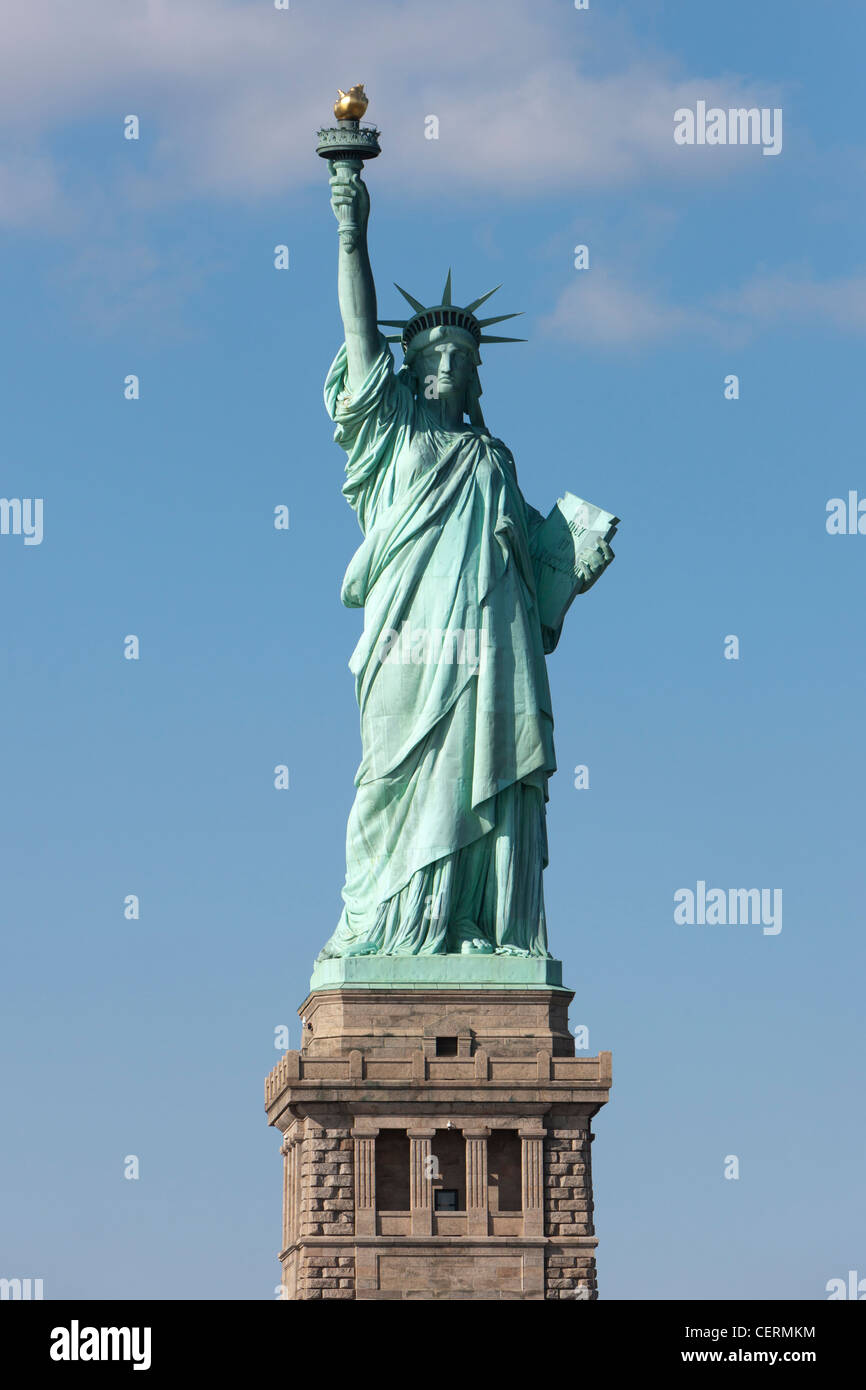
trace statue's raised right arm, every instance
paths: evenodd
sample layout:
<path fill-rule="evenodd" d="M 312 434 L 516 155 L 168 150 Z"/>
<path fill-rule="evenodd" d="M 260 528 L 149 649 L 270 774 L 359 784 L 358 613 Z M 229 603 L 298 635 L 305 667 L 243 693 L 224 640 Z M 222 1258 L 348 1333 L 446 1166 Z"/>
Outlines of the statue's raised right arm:
<path fill-rule="evenodd" d="M 376 295 L 367 246 L 367 226 L 370 204 L 369 193 L 360 176 L 361 163 L 342 161 L 329 161 L 331 204 L 339 225 L 338 282 L 338 301 L 344 327 L 347 356 L 347 376 L 350 392 L 360 388 L 380 351 Z"/>

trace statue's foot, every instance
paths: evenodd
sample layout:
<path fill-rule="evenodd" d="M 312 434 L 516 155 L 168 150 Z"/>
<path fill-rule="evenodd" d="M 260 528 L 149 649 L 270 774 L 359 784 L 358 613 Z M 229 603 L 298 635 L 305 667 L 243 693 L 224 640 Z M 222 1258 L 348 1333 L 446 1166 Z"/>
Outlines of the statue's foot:
<path fill-rule="evenodd" d="M 479 936 L 474 938 L 467 939 L 462 942 L 460 950 L 460 954 L 492 954 L 494 949 L 489 942 Z"/>
<path fill-rule="evenodd" d="M 347 947 L 342 954 L 346 957 L 365 956 L 378 954 L 377 947 L 372 943 L 368 941 L 355 943 Z"/>

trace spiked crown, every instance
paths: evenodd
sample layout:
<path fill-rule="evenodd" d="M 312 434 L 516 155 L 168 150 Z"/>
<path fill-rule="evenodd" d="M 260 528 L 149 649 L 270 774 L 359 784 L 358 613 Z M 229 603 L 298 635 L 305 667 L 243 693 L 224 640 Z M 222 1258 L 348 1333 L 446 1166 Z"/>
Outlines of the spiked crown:
<path fill-rule="evenodd" d="M 405 355 L 419 335 L 438 327 L 458 329 L 470 336 L 477 351 L 482 343 L 522 342 L 527 340 L 486 334 L 483 330 L 487 327 L 519 315 L 514 313 L 479 319 L 474 312 L 502 286 L 496 287 L 463 307 L 452 304 L 452 276 L 449 268 L 440 305 L 427 306 L 399 286 L 395 286 L 415 312 L 407 319 L 377 321 L 383 326 L 401 329 L 399 333 L 387 335 L 387 341 L 401 343 Z"/>

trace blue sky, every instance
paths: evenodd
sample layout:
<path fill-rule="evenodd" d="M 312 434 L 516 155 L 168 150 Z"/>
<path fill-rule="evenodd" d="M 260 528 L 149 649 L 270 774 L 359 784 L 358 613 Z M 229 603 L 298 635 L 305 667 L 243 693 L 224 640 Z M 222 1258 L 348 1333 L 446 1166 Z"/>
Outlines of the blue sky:
<path fill-rule="evenodd" d="M 572 613 L 550 667 L 560 771 L 551 786 L 546 892 L 551 943 L 576 994 L 571 1017 L 615 1055 L 612 1102 L 595 1120 L 595 1192 L 602 1297 L 822 1299 L 828 1279 L 866 1271 L 862 1190 L 864 537 L 826 534 L 827 500 L 866 488 L 860 413 L 866 298 L 863 235 L 862 7 L 855 3 L 602 3 L 392 3 L 153 3 L 127 7 L 91 0 L 29 7 L 10 19 L 0 61 L 0 274 L 5 312 L 2 496 L 44 498 L 43 544 L 0 535 L 5 600 L 2 835 L 2 1276 L 43 1278 L 46 1297 L 271 1298 L 278 1279 L 280 1157 L 262 1113 L 262 1078 L 275 1062 L 274 1028 L 296 1023 L 312 960 L 336 922 L 360 733 L 348 663 L 360 617 L 339 605 L 340 580 L 360 534 L 340 491 L 342 464 L 322 402 L 322 380 L 339 343 L 335 227 L 314 139 L 339 85 L 365 80 L 384 153 L 369 169 L 371 251 L 383 317 L 401 313 L 393 280 L 430 302 L 452 266 L 457 303 L 504 282 L 489 312 L 523 309 L 526 345 L 486 348 L 482 373 L 486 422 L 512 448 L 526 498 L 545 513 L 566 488 L 618 513 L 617 563 Z M 783 152 L 674 145 L 674 110 L 696 103 L 783 108 Z M 695 884 L 783 889 L 784 927 L 675 925 L 672 895 Z M 290 791 L 273 790 L 275 764 L 290 766 Z M 589 765 L 590 790 L 575 791 L 571 768 Z M 272 529 L 277 504 L 290 506 L 290 531 Z M 122 139 L 127 114 L 140 116 L 141 139 Z M 123 660 L 128 633 L 141 638 L 141 660 Z M 590 269 L 573 269 L 575 244 L 590 246 Z M 141 399 L 123 399 L 126 374 L 140 376 Z M 140 895 L 140 921 L 123 919 L 128 893 Z M 125 1155 L 139 1155 L 140 1180 L 123 1179 Z M 290 270 L 272 268 L 279 243 L 290 246 Z M 740 660 L 724 660 L 726 635 L 740 637 Z M 723 399 L 727 374 L 740 377 L 740 399 Z M 722 1176 L 729 1154 L 740 1158 L 739 1181 Z M 427 115 L 439 116 L 439 140 L 424 139 Z"/>

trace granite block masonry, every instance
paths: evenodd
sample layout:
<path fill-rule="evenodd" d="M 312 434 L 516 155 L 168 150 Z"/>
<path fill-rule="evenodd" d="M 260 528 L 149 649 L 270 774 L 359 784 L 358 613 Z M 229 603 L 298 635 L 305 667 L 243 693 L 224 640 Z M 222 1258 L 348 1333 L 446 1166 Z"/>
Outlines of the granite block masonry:
<path fill-rule="evenodd" d="M 573 994 L 560 986 L 388 984 L 356 984 L 313 989 L 299 1011 L 305 1021 L 303 1047 L 284 1054 L 265 1082 L 267 1120 L 283 1135 L 283 1223 L 281 1257 L 283 1297 L 293 1300 L 494 1300 L 595 1299 L 597 1295 L 590 1122 L 609 1096 L 612 1054 L 576 1057 L 566 1014 Z"/>

